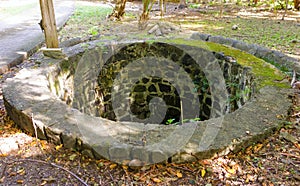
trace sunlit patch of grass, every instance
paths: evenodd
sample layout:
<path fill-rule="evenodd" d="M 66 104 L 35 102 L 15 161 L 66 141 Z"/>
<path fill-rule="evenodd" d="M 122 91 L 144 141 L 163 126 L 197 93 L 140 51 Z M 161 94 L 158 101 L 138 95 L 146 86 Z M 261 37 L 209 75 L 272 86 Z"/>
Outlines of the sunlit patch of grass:
<path fill-rule="evenodd" d="M 73 35 L 69 37 L 83 37 L 89 35 L 98 35 L 104 27 L 105 26 L 101 23 L 105 20 L 106 16 L 112 12 L 112 8 L 110 7 L 90 6 L 86 6 L 78 5 L 75 11 L 68 21 L 65 27 L 60 31 L 60 35 L 65 36 L 63 37 L 68 38 L 70 33 Z"/>
<path fill-rule="evenodd" d="M 293 40 L 300 40 L 299 27 L 292 23 L 294 22 L 273 20 L 250 18 L 252 19 L 244 18 L 218 18 L 220 19 L 212 18 L 206 18 L 205 20 L 197 21 L 193 20 L 191 21 L 187 20 L 183 21 L 176 21 L 173 23 L 181 24 L 184 28 L 188 28 L 197 31 L 214 35 L 219 35 L 244 41 L 248 43 L 254 43 L 262 45 L 272 49 L 278 50 L 287 53 L 295 53 L 297 48 L 299 52 L 300 42 L 292 43 Z M 232 30 L 232 25 L 238 25 L 238 30 Z"/>

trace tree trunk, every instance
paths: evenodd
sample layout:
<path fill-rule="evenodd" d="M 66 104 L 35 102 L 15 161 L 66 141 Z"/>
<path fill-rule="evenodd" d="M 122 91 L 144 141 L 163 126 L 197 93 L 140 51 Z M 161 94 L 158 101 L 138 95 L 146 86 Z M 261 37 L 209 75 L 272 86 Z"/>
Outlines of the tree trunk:
<path fill-rule="evenodd" d="M 128 0 L 117 0 L 117 2 L 113 11 L 109 16 L 109 18 L 114 17 L 112 18 L 117 18 L 119 20 L 124 16 L 125 12 L 125 8 L 126 2 Z"/>
<path fill-rule="evenodd" d="M 47 48 L 58 48 L 59 44 L 58 41 L 58 36 L 56 28 L 56 22 L 55 17 L 53 4 L 52 0 L 40 0 L 40 7 L 41 11 L 42 19 L 39 24 L 40 24 L 41 28 L 44 32 L 46 44 Z"/>

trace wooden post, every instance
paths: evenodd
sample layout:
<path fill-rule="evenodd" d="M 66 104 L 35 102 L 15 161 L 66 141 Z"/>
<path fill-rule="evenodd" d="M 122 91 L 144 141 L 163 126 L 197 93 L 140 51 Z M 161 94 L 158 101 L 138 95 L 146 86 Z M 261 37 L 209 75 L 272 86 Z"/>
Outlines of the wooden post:
<path fill-rule="evenodd" d="M 57 30 L 56 26 L 55 15 L 53 5 L 53 1 L 51 0 L 40 0 L 40 6 L 42 18 L 42 22 L 41 23 L 44 30 L 45 37 L 46 43 L 47 48 L 57 48 L 59 47 Z"/>

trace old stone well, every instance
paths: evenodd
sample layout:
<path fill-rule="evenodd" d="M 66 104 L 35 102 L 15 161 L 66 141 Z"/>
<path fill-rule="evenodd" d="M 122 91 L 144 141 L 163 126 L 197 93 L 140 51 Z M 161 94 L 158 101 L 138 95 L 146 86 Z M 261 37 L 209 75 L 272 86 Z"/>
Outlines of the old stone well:
<path fill-rule="evenodd" d="M 65 147 L 76 149 L 94 158 L 106 158 L 120 163 L 138 159 L 147 164 L 167 161 L 172 162 L 182 162 L 211 157 L 237 151 L 264 138 L 280 127 L 282 123 L 280 118 L 284 118 L 291 104 L 288 95 L 290 91 L 288 83 L 281 81 L 285 75 L 271 65 L 260 59 L 239 50 L 214 43 L 195 40 L 175 39 L 162 41 L 133 41 L 127 42 L 93 41 L 64 48 L 67 58 L 63 59 L 42 58 L 38 67 L 21 70 L 15 77 L 7 80 L 3 88 L 5 105 L 9 116 L 22 128 L 33 134 L 36 125 L 39 138 L 46 139 L 57 144 L 63 143 Z"/>

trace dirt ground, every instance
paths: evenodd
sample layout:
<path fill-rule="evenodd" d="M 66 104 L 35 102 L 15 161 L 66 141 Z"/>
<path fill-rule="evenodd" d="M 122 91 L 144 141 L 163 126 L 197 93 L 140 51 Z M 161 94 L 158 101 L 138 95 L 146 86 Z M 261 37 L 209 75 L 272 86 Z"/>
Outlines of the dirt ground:
<path fill-rule="evenodd" d="M 298 185 L 300 181 L 300 124 L 300 91 L 296 89 L 294 94 L 290 96 L 295 105 L 290 109 L 288 117 L 284 118 L 285 125 L 271 136 L 260 143 L 251 146 L 238 153 L 220 157 L 183 164 L 159 164 L 143 167 L 139 169 L 134 169 L 125 165 L 118 165 L 107 160 L 93 160 L 75 150 L 66 149 L 62 146 L 51 144 L 46 141 L 37 139 L 31 135 L 20 130 L 6 115 L 1 91 L 0 112 L 0 185 L 204 185 L 208 186 L 213 185 Z M 242 34 L 231 31 L 231 27 L 241 12 L 241 8 L 232 8 L 225 10 L 224 18 L 218 18 L 210 15 L 208 9 L 212 12 L 219 11 L 212 7 L 196 10 L 176 10 L 177 5 L 171 5 L 168 9 L 165 21 L 177 22 L 182 21 L 180 25 L 181 33 L 175 32 L 169 36 L 189 34 L 193 31 L 205 31 L 205 27 L 198 26 L 182 23 L 190 18 L 199 21 L 209 20 L 219 22 L 227 21 L 230 26 L 227 33 L 221 33 L 216 30 L 213 34 L 228 36 L 252 42 L 252 38 L 247 38 L 249 31 Z M 133 7 L 132 16 L 125 19 L 123 23 L 113 22 L 102 23 L 108 27 L 119 29 L 103 29 L 101 35 L 119 35 L 125 28 L 129 29 L 128 24 L 136 25 L 135 16 L 142 4 L 137 3 L 130 3 L 127 7 Z M 33 56 L 1 77 L 0 90 L 4 79 L 11 77 L 21 69 L 35 65 L 36 53 Z M 73 25 L 67 24 L 60 34 L 60 39 L 65 40 L 75 37 L 94 37 L 71 31 Z M 281 16 L 266 10 L 254 11 L 251 7 L 241 13 L 254 16 L 272 16 L 274 22 Z M 287 54 L 299 57 L 298 45 L 281 44 L 283 45 L 273 47 Z M 292 25 L 299 24 L 299 14 L 291 12 L 289 16 L 290 22 L 281 22 L 282 25 Z M 158 11 L 154 11 L 150 23 L 154 24 L 159 20 Z M 133 27 L 126 32 L 133 32 L 138 31 Z M 267 42 L 265 46 L 272 47 Z M 243 28 L 243 23 L 238 27 Z M 274 30 L 278 29 L 275 24 Z M 158 38 L 163 36 L 153 36 Z M 247 20 L 251 20 L 251 16 Z"/>

